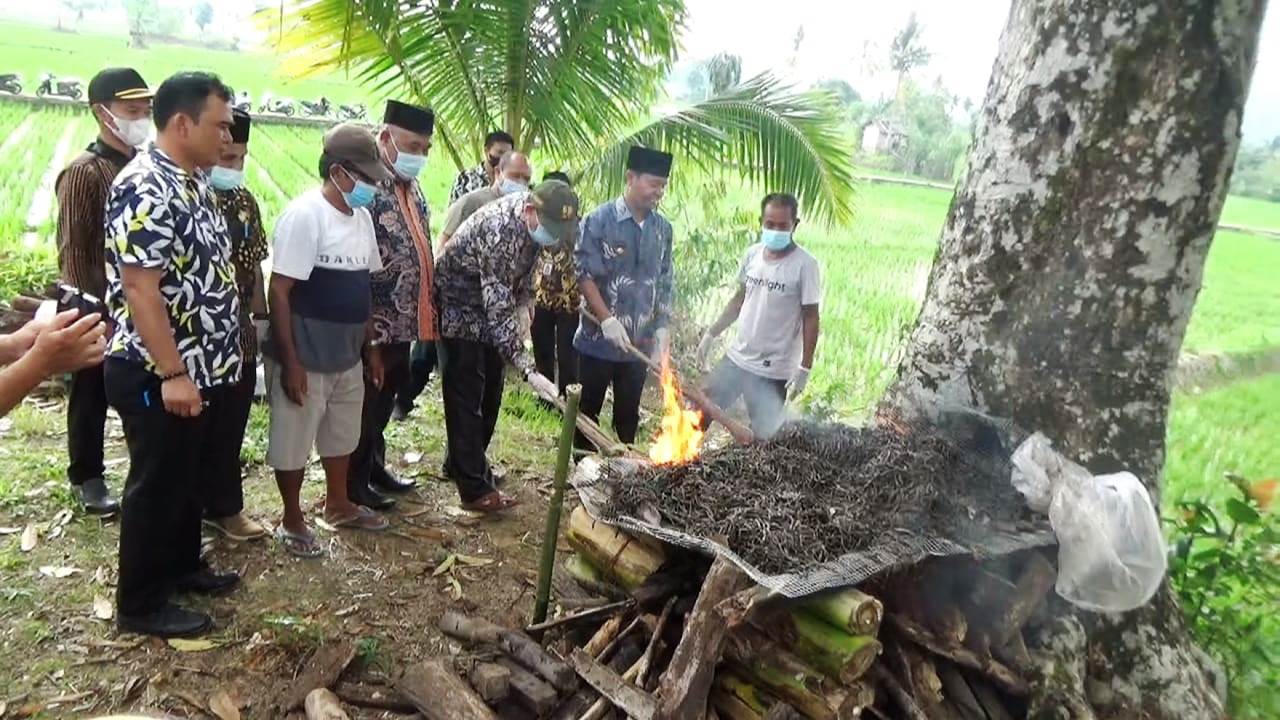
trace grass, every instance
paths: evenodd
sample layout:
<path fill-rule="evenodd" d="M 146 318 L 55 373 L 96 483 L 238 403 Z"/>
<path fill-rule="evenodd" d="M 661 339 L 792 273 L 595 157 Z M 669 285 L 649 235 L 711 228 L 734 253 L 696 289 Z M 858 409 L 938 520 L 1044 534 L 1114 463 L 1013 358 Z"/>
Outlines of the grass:
<path fill-rule="evenodd" d="M 42 74 L 46 72 L 77 77 L 85 83 L 103 67 L 130 66 L 138 70 L 153 88 L 166 77 L 180 70 L 196 70 L 214 72 L 235 89 L 249 91 L 257 105 L 265 92 L 278 96 L 314 100 L 324 95 L 336 104 L 356 102 L 370 104 L 376 97 L 340 75 L 323 78 L 287 78 L 276 73 L 277 58 L 269 53 L 251 49 L 232 52 L 187 45 L 155 44 L 143 49 L 129 47 L 127 36 L 89 32 L 62 32 L 42 26 L 12 21 L 0 22 L 0 54 L 4 59 L 4 71 L 22 73 L 25 92 L 33 93 Z"/>
<path fill-rule="evenodd" d="M 1280 416 L 1280 375 L 1273 375 L 1243 380 L 1199 394 L 1178 393 L 1174 398 L 1168 428 L 1163 506 L 1168 508 L 1178 501 L 1203 500 L 1218 508 L 1232 492 L 1222 477 L 1228 471 L 1253 480 L 1280 477 Z"/>
<path fill-rule="evenodd" d="M 1234 195 L 1229 195 L 1225 203 L 1221 219 L 1223 223 L 1255 228 L 1269 229 L 1280 232 L 1280 203 L 1255 198 L 1251 198 Z"/>

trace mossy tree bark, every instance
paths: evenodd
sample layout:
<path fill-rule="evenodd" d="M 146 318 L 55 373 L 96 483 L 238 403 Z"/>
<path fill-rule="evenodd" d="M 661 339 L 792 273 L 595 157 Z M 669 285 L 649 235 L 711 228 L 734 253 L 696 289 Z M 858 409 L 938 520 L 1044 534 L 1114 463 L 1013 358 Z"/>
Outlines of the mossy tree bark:
<path fill-rule="evenodd" d="M 1158 499 L 1172 377 L 1240 141 L 1241 117 L 1254 65 L 1265 0 L 1166 2 L 1158 0 L 1014 0 L 963 179 L 950 208 L 925 301 L 887 404 L 922 409 L 949 402 L 979 408 L 1049 434 L 1059 449 L 1098 473 L 1127 469 L 1142 477 Z M 1221 700 L 1210 689 L 1183 628 L 1177 603 L 1166 586 L 1147 607 L 1118 617 L 1080 616 L 1080 622 L 1051 623 L 1039 636 L 1045 664 L 1041 697 L 1059 694 L 1059 702 L 1036 704 L 1049 717 L 1112 716 L 1162 718 L 1210 718 L 1222 716 Z M 1084 688 L 1103 688 L 1089 705 Z"/>

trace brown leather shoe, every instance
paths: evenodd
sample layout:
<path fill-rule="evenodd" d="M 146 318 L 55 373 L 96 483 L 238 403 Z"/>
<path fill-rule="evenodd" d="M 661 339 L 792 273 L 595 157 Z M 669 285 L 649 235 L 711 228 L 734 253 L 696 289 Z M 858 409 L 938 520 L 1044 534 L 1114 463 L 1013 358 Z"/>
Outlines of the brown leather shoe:
<path fill-rule="evenodd" d="M 242 512 L 235 515 L 223 518 L 207 518 L 203 521 L 205 526 L 221 534 L 230 539 L 238 541 L 248 541 L 264 537 L 268 534 L 265 527 Z"/>

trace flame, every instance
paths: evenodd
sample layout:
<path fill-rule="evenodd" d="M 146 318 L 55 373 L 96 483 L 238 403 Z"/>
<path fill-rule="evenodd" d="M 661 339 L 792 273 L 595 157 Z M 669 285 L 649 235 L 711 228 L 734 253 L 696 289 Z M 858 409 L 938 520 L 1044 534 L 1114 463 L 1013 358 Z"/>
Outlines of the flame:
<path fill-rule="evenodd" d="M 660 431 L 649 449 L 649 456 L 652 461 L 659 464 L 673 464 L 687 462 L 698 456 L 703 436 L 701 425 L 702 416 L 700 412 L 686 409 L 682 406 L 675 376 L 669 366 L 669 359 L 665 354 L 662 359 L 662 369 L 661 380 L 664 410 Z"/>

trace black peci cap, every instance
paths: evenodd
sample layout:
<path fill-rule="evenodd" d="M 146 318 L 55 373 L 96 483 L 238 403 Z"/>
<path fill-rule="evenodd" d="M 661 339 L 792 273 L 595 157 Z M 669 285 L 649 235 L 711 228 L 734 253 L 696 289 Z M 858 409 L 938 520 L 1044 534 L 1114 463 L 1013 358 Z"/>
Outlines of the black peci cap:
<path fill-rule="evenodd" d="M 107 68 L 97 73 L 89 82 L 87 95 L 90 104 L 108 103 L 118 100 L 127 100 L 150 99 L 154 94 L 137 71 L 131 68 Z"/>
<path fill-rule="evenodd" d="M 388 100 L 385 109 L 383 122 L 418 134 L 429 135 L 433 134 L 434 120 L 434 112 L 429 108 L 425 108 L 394 100 Z"/>
<path fill-rule="evenodd" d="M 248 112 L 237 108 L 233 110 L 233 125 L 231 129 L 232 144 L 245 144 L 249 141 L 251 126 L 251 118 Z"/>
<path fill-rule="evenodd" d="M 669 177 L 674 157 L 668 153 L 639 146 L 632 146 L 629 151 L 627 161 L 627 169 L 639 173 L 652 175 L 665 178 Z"/>

